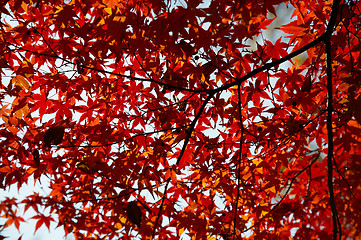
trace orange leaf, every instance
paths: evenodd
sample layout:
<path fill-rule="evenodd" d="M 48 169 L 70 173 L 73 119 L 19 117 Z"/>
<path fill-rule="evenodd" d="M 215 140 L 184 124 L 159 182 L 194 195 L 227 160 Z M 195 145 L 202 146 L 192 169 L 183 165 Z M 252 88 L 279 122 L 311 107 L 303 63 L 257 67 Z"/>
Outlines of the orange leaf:
<path fill-rule="evenodd" d="M 293 34 L 298 36 L 305 35 L 303 34 L 309 30 L 310 29 L 306 28 L 297 26 L 285 26 L 281 28 L 282 31 L 288 34 L 292 34 L 293 36 Z"/>

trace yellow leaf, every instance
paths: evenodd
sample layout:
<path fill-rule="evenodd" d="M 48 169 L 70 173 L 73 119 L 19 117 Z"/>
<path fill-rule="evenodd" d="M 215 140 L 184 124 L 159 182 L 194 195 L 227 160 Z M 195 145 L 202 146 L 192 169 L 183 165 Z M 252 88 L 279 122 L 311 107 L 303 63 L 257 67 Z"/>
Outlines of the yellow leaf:
<path fill-rule="evenodd" d="M 103 18 L 101 18 L 97 25 L 97 27 L 101 26 L 105 24 L 105 19 Z"/>
<path fill-rule="evenodd" d="M 252 161 L 257 167 L 262 161 L 262 160 L 258 158 L 254 159 Z"/>
<path fill-rule="evenodd" d="M 27 80 L 26 80 L 24 76 L 20 75 L 18 75 L 13 78 L 12 79 L 12 83 L 16 85 L 21 87 L 22 85 L 25 89 L 29 90 L 30 89 L 30 85 Z"/>
<path fill-rule="evenodd" d="M 204 177 L 202 180 L 202 187 L 205 188 L 208 186 L 208 182 Z"/>
<path fill-rule="evenodd" d="M 268 206 L 268 202 L 263 199 L 262 199 L 259 204 L 261 206 Z"/>
<path fill-rule="evenodd" d="M 274 193 L 276 193 L 276 191 L 275 186 L 272 187 L 268 189 L 268 190 Z"/>
<path fill-rule="evenodd" d="M 107 7 L 107 8 L 102 9 L 109 15 L 113 14 L 112 13 L 112 8 Z"/>
<path fill-rule="evenodd" d="M 117 22 L 125 22 L 126 18 L 125 16 L 115 16 L 113 20 Z"/>
<path fill-rule="evenodd" d="M 59 5 L 55 5 L 57 6 L 53 6 L 55 7 L 53 8 L 57 10 L 54 12 L 54 16 L 58 16 L 58 12 L 59 13 L 63 10 L 63 6 Z"/>
<path fill-rule="evenodd" d="M 119 216 L 120 223 L 119 224 L 121 223 L 124 224 L 127 222 L 127 218 L 124 216 Z"/>
<path fill-rule="evenodd" d="M 265 211 L 262 210 L 260 217 L 261 218 L 265 216 L 265 215 L 269 212 Z"/>
<path fill-rule="evenodd" d="M 117 229 L 121 229 L 122 227 L 123 226 L 119 223 L 116 223 L 114 227 Z"/>

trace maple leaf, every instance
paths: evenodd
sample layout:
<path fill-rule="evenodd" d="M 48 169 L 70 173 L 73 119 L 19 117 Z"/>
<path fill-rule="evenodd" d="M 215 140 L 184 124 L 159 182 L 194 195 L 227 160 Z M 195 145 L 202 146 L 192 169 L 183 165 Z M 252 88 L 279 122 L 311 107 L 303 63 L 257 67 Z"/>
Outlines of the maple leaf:
<path fill-rule="evenodd" d="M 34 234 L 44 223 L 49 230 L 50 226 L 50 223 L 55 220 L 50 216 L 46 216 L 42 214 L 39 214 L 41 215 L 33 216 L 32 219 L 36 219 L 38 220 L 36 225 L 35 228 Z"/>
<path fill-rule="evenodd" d="M 127 206 L 126 211 L 127 216 L 131 222 L 135 224 L 139 227 L 140 227 L 142 217 L 142 213 L 139 207 L 136 202 L 137 201 L 131 201 L 133 202 L 129 202 Z"/>
<path fill-rule="evenodd" d="M 64 132 L 65 128 L 61 126 L 52 126 L 45 132 L 44 137 L 44 143 L 46 147 L 50 147 L 53 143 L 53 145 L 57 145 L 61 143 L 63 140 Z"/>
<path fill-rule="evenodd" d="M 141 1 L 98 0 L 94 1 L 33 1 L 17 0 L 0 2 L 0 11 L 6 15 L 0 23 L 0 131 L 1 141 L 0 188 L 29 187 L 29 178 L 39 182 L 51 192 L 24 193 L 22 199 L 5 195 L 0 200 L 0 211 L 6 222 L 4 228 L 13 225 L 22 233 L 21 222 L 25 221 L 18 213 L 31 208 L 37 213 L 32 219 L 36 230 L 48 226 L 55 219 L 62 230 L 78 239 L 222 239 L 239 239 L 243 237 L 254 239 L 356 239 L 361 237 L 359 214 L 361 121 L 361 64 L 360 43 L 361 1 L 285 1 L 279 0 L 257 1 Z M 44 151 L 40 151 L 38 143 L 43 143 Z M 42 209 L 51 210 L 45 216 Z M 72 130 L 65 133 L 65 127 Z"/>

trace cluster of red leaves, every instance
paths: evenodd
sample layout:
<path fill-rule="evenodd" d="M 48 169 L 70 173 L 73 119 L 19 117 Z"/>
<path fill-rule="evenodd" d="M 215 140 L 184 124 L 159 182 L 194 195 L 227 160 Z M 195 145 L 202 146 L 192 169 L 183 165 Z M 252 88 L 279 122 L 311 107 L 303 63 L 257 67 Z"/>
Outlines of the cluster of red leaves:
<path fill-rule="evenodd" d="M 48 227 L 55 215 L 67 234 L 73 234 L 76 238 L 113 239 L 140 236 L 144 239 L 174 239 L 186 234 L 193 239 L 329 239 L 334 235 L 350 238 L 360 237 L 361 189 L 360 181 L 361 67 L 360 47 L 361 27 L 361 3 L 357 1 L 284 1 L 280 0 L 210 1 L 190 0 L 174 5 L 173 1 L 77 0 L 10 0 L 0 3 L 0 65 L 1 71 L 0 104 L 0 187 L 6 189 L 15 184 L 19 188 L 31 178 L 37 181 L 47 175 L 51 193 L 45 196 L 36 192 L 20 202 L 13 198 L 1 199 L 0 215 L 7 219 L 6 226 L 13 224 L 19 229 L 23 220 L 17 209 L 35 209 L 36 229 L 43 225 Z M 272 21 L 276 5 L 285 2 L 294 8 L 292 20 L 279 28 L 288 36 L 273 41 L 263 39 L 262 33 Z M 46 216 L 38 209 L 44 205 L 52 215 Z M 292 58 L 301 53 L 307 54 L 305 60 Z M 327 68 L 327 57 L 331 56 L 331 75 Z M 328 108 L 328 96 L 332 96 L 332 108 Z M 257 40 L 254 49 L 247 45 L 253 40 Z M 329 53 L 323 42 L 332 44 Z"/>

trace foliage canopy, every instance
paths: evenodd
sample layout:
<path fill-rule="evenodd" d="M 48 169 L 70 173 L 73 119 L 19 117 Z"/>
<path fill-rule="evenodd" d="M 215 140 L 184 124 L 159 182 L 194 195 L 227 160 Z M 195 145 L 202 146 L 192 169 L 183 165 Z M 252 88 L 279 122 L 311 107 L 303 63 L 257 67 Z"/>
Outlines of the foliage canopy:
<path fill-rule="evenodd" d="M 67 234 L 73 234 L 78 239 L 116 239 L 120 237 L 150 239 L 175 239 L 186 236 L 196 239 L 340 239 L 361 237 L 361 181 L 360 143 L 361 139 L 361 59 L 360 55 L 361 17 L 359 1 L 292 0 L 238 1 L 214 0 L 204 3 L 199 0 L 178 1 L 143 0 L 139 1 L 111 0 L 9 0 L 0 4 L 1 21 L 0 26 L 1 109 L 0 136 L 0 188 L 7 189 L 14 184 L 19 188 L 32 179 L 49 183 L 50 193 L 35 192 L 21 200 L 4 196 L 0 203 L 1 216 L 7 219 L 4 228 L 14 224 L 18 229 L 23 221 L 22 211 L 35 210 L 36 229 L 56 220 Z M 262 35 L 275 18 L 275 6 L 283 2 L 293 9 L 292 20 L 278 28 L 287 35 L 271 41 Z M 302 53 L 305 59 L 294 58 Z M 44 206 L 50 214 L 44 214 Z"/>

